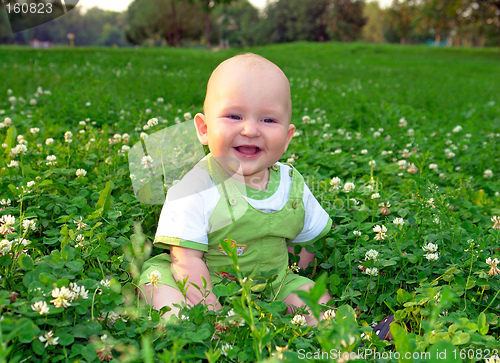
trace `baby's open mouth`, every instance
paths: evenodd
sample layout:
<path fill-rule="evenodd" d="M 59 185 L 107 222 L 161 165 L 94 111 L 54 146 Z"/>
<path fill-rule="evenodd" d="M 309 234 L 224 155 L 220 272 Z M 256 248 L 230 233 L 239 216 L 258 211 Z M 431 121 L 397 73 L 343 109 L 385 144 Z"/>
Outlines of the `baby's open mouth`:
<path fill-rule="evenodd" d="M 234 148 L 242 154 L 249 155 L 254 155 L 258 153 L 261 149 L 259 147 L 253 146 L 239 146 Z"/>

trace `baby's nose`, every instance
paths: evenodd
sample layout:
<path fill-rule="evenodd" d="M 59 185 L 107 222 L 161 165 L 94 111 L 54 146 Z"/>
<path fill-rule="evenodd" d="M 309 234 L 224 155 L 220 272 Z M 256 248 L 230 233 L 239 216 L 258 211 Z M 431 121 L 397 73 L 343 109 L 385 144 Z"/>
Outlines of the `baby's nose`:
<path fill-rule="evenodd" d="M 248 120 L 243 123 L 242 128 L 241 134 L 248 137 L 256 137 L 260 135 L 259 127 L 257 121 L 249 120 Z"/>

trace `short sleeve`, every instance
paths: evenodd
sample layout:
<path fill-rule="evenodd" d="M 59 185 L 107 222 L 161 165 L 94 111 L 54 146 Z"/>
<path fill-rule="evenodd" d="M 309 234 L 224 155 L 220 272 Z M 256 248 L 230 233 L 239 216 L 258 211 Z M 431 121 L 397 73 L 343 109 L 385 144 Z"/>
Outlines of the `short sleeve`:
<path fill-rule="evenodd" d="M 208 251 L 208 218 L 212 210 L 208 209 L 206 204 L 214 204 L 209 202 L 211 192 L 213 196 L 213 188 L 215 188 L 208 174 L 201 168 L 195 167 L 178 183 L 169 189 L 167 196 L 160 215 L 154 245 L 161 248 L 167 248 L 172 245 L 190 248 L 203 251 Z"/>
<path fill-rule="evenodd" d="M 288 242 L 290 244 L 308 245 L 325 236 L 330 230 L 332 225 L 332 221 L 328 214 L 320 204 L 304 182 L 304 188 L 303 199 L 305 210 L 305 217 L 303 230 L 293 240 Z"/>

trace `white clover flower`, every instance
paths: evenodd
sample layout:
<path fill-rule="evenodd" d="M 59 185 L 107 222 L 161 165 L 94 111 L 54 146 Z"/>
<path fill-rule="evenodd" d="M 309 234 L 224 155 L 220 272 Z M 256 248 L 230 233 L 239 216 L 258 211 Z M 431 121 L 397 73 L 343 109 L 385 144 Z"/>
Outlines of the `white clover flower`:
<path fill-rule="evenodd" d="M 489 257 L 486 259 L 486 263 L 490 266 L 490 270 L 488 273 L 493 276 L 493 275 L 497 275 L 500 274 L 500 271 L 497 266 L 499 262 L 499 261 L 497 258 L 491 259 L 491 257 Z"/>
<path fill-rule="evenodd" d="M 44 301 L 38 301 L 34 303 L 31 307 L 33 311 L 37 311 L 40 315 L 46 314 L 49 312 L 49 308 L 46 302 Z"/>
<path fill-rule="evenodd" d="M 356 230 L 354 232 L 353 230 L 353 234 L 357 237 L 360 237 L 362 234 L 362 232 Z"/>
<path fill-rule="evenodd" d="M 30 188 L 34 187 L 36 183 L 34 182 L 36 181 L 30 181 L 27 183 L 27 187 Z"/>
<path fill-rule="evenodd" d="M 100 284 L 104 287 L 105 287 L 109 288 L 111 283 L 111 280 L 109 279 L 104 279 L 100 281 Z"/>
<path fill-rule="evenodd" d="M 77 224 L 77 228 L 76 231 L 83 229 L 87 226 L 87 224 L 83 222 L 83 218 L 81 215 L 80 218 L 78 221 L 73 221 L 73 223 Z"/>
<path fill-rule="evenodd" d="M 334 189 L 339 189 L 340 183 L 341 183 L 341 179 L 337 177 L 335 177 L 331 179 L 330 184 L 333 188 Z"/>
<path fill-rule="evenodd" d="M 407 125 L 407 121 L 404 117 L 400 119 L 398 125 L 400 127 L 406 127 Z"/>
<path fill-rule="evenodd" d="M 233 349 L 233 347 L 230 343 L 226 342 L 221 345 L 221 354 L 225 356 L 227 356 L 229 351 Z"/>
<path fill-rule="evenodd" d="M 310 123 L 310 119 L 311 120 L 309 116 L 307 115 L 306 115 L 302 117 L 302 120 L 304 124 Z"/>
<path fill-rule="evenodd" d="M 131 148 L 127 145 L 123 145 L 121 149 L 121 152 L 124 153 L 128 152 L 130 149 Z"/>
<path fill-rule="evenodd" d="M 364 149 L 359 152 L 364 155 L 368 153 L 368 150 L 366 149 Z"/>
<path fill-rule="evenodd" d="M 336 311 L 334 309 L 330 309 L 326 311 L 325 311 L 323 315 L 323 320 L 329 320 L 334 319 L 336 315 Z"/>
<path fill-rule="evenodd" d="M 30 133 L 34 135 L 36 135 L 40 130 L 39 128 L 35 127 L 34 128 L 30 128 Z"/>
<path fill-rule="evenodd" d="M 147 168 L 152 167 L 153 158 L 149 155 L 142 157 L 141 162 L 144 166 L 144 168 Z"/>
<path fill-rule="evenodd" d="M 58 158 L 54 155 L 49 155 L 46 157 L 47 163 L 46 161 L 46 165 L 55 165 L 58 163 L 55 160 Z"/>
<path fill-rule="evenodd" d="M 374 267 L 370 268 L 365 268 L 367 269 L 363 272 L 366 274 L 373 277 L 378 276 L 379 273 L 378 268 Z"/>
<path fill-rule="evenodd" d="M 493 355 L 487 358 L 485 358 L 485 363 L 500 363 L 500 356 L 498 354 L 494 354 L 496 355 Z"/>
<path fill-rule="evenodd" d="M 372 160 L 368 162 L 369 166 L 374 167 L 376 166 L 376 161 L 374 160 Z"/>
<path fill-rule="evenodd" d="M 122 133 L 122 140 L 124 143 L 128 143 L 130 138 L 130 135 L 128 133 L 124 133 L 123 135 Z"/>
<path fill-rule="evenodd" d="M 158 125 L 158 119 L 156 118 L 152 118 L 147 121 L 147 125 L 150 129 L 151 128 L 155 126 Z"/>
<path fill-rule="evenodd" d="M 85 169 L 80 169 L 82 168 L 78 169 L 77 169 L 75 173 L 77 177 L 82 177 L 86 176 L 87 172 Z"/>
<path fill-rule="evenodd" d="M 418 169 L 416 167 L 414 163 L 411 163 L 407 169 L 407 172 L 413 174 L 415 174 L 416 173 Z"/>
<path fill-rule="evenodd" d="M 17 244 L 19 243 L 23 245 L 25 247 L 30 244 L 31 244 L 31 241 L 23 238 L 17 238 L 13 240 L 13 244 Z"/>
<path fill-rule="evenodd" d="M 54 299 L 50 301 L 52 303 L 58 308 L 62 307 L 65 308 L 71 305 L 70 302 L 69 302 L 72 296 L 72 292 L 66 287 L 62 287 L 59 289 L 60 288 L 55 288 L 53 289 L 51 294 Z"/>
<path fill-rule="evenodd" d="M 350 182 L 348 182 L 344 184 L 343 191 L 347 193 L 348 193 L 354 190 L 355 188 L 355 187 L 354 183 Z"/>
<path fill-rule="evenodd" d="M 17 167 L 19 166 L 19 162 L 15 160 L 11 160 L 7 166 L 8 167 Z"/>
<path fill-rule="evenodd" d="M 161 274 L 158 270 L 154 270 L 149 274 L 151 275 L 147 275 L 147 279 L 148 278 L 150 282 L 147 284 L 152 284 L 153 286 L 157 286 L 158 284 L 158 282 L 161 278 Z"/>
<path fill-rule="evenodd" d="M 0 254 L 6 254 L 10 252 L 12 248 L 12 242 L 6 239 L 4 239 L 0 241 Z"/>
<path fill-rule="evenodd" d="M 439 254 L 437 253 L 432 253 L 430 252 L 424 255 L 424 256 L 427 260 L 432 261 L 437 261 L 439 257 Z"/>
<path fill-rule="evenodd" d="M 493 177 L 493 173 L 491 169 L 488 169 L 484 171 L 483 177 L 486 178 L 491 178 Z"/>
<path fill-rule="evenodd" d="M 121 135 L 117 133 L 113 135 L 113 139 L 115 143 L 117 143 L 121 141 L 122 139 L 122 135 Z"/>
<path fill-rule="evenodd" d="M 186 121 L 188 121 L 192 119 L 192 116 L 190 112 L 185 112 L 183 116 Z"/>
<path fill-rule="evenodd" d="M 141 132 L 140 137 L 140 138 L 144 140 L 148 138 L 149 137 L 147 133 L 143 132 Z"/>
<path fill-rule="evenodd" d="M 295 325 L 299 327 L 301 327 L 307 325 L 307 323 L 305 318 L 303 315 L 297 314 L 299 315 L 295 315 L 291 321 L 291 324 Z"/>
<path fill-rule="evenodd" d="M 377 192 L 371 195 L 371 199 L 376 199 L 380 198 L 380 194 Z"/>
<path fill-rule="evenodd" d="M 90 107 L 91 106 L 91 102 L 86 102 L 85 105 L 86 107 Z"/>
<path fill-rule="evenodd" d="M 29 102 L 31 106 L 35 106 L 37 103 L 36 99 L 30 99 L 30 101 Z"/>
<path fill-rule="evenodd" d="M 408 128 L 408 135 L 410 136 L 414 136 L 414 129 L 410 128 L 409 130 Z"/>
<path fill-rule="evenodd" d="M 406 169 L 407 164 L 408 164 L 406 160 L 402 159 L 403 160 L 399 160 L 398 163 L 397 163 L 400 169 Z"/>
<path fill-rule="evenodd" d="M 455 157 L 457 155 L 450 150 L 451 149 L 446 149 L 445 152 L 445 156 L 450 159 Z"/>
<path fill-rule="evenodd" d="M 47 138 L 45 142 L 46 145 L 52 145 L 54 143 L 54 139 L 52 138 Z"/>
<path fill-rule="evenodd" d="M 491 227 L 494 229 L 496 229 L 500 230 L 500 216 L 493 216 L 491 219 L 491 221 L 495 224 Z"/>
<path fill-rule="evenodd" d="M 463 130 L 462 126 L 458 125 L 454 128 L 453 129 L 453 133 L 457 133 L 462 131 Z"/>
<path fill-rule="evenodd" d="M 88 299 L 88 290 L 86 290 L 84 286 L 79 286 L 76 284 L 72 282 L 69 284 L 72 294 L 72 301 L 76 300 L 79 296 L 80 297 L 83 299 Z"/>
<path fill-rule="evenodd" d="M 434 163 L 432 163 L 429 165 L 429 169 L 436 171 L 438 170 L 438 165 Z"/>
<path fill-rule="evenodd" d="M 365 253 L 365 261 L 368 260 L 372 260 L 377 261 L 378 255 L 379 254 L 378 251 L 371 249 Z"/>
<path fill-rule="evenodd" d="M 12 215 L 4 215 L 0 217 L 0 224 L 6 227 L 8 227 L 12 226 L 15 222 L 15 217 Z"/>
<path fill-rule="evenodd" d="M 387 233 L 387 228 L 383 225 L 377 225 L 373 227 L 373 230 L 376 234 L 377 235 L 373 238 L 376 240 L 385 240 L 386 236 L 387 238 L 386 231 Z"/>
<path fill-rule="evenodd" d="M 10 127 L 12 125 L 12 121 L 11 118 L 7 117 L 5 117 L 3 123 L 5 126 L 6 127 Z"/>
<path fill-rule="evenodd" d="M 376 130 L 373 134 L 373 137 L 376 138 L 380 137 L 381 136 L 381 132 L 377 131 Z"/>
<path fill-rule="evenodd" d="M 54 337 L 53 332 L 54 331 L 50 331 L 46 333 L 45 332 L 44 336 L 40 336 L 39 339 L 43 344 L 45 341 L 45 347 L 47 347 L 49 345 L 53 345 L 53 346 L 58 344 L 58 341 L 59 337 Z"/>
<path fill-rule="evenodd" d="M 427 252 L 437 252 L 438 248 L 439 247 L 435 244 L 431 243 L 427 243 L 422 249 Z"/>
<path fill-rule="evenodd" d="M 157 97 L 157 102 L 160 103 L 164 103 L 164 98 L 160 97 L 158 99 Z"/>
<path fill-rule="evenodd" d="M 80 245 L 85 239 L 85 238 L 82 234 L 78 234 L 80 235 L 77 235 L 75 241 L 76 239 L 76 242 Z"/>
<path fill-rule="evenodd" d="M 11 205 L 11 200 L 9 199 L 1 199 L 0 201 L 0 205 L 9 206 Z"/>
<path fill-rule="evenodd" d="M 27 150 L 27 146 L 23 144 L 17 144 L 13 149 L 12 147 L 11 152 L 14 156 L 18 154 L 25 154 Z"/>
<path fill-rule="evenodd" d="M 86 126 L 87 125 L 86 121 L 82 121 L 84 120 L 80 121 L 79 120 L 79 125 L 82 126 Z"/>
<path fill-rule="evenodd" d="M 32 230 L 35 231 L 36 229 L 36 221 L 34 220 L 30 220 L 25 219 L 22 223 L 24 231 Z"/>
<path fill-rule="evenodd" d="M 67 131 L 66 133 L 65 131 L 64 138 L 66 143 L 71 143 L 72 141 L 73 133 L 71 131 Z"/>
<path fill-rule="evenodd" d="M 403 218 L 396 217 L 393 221 L 394 224 L 400 227 L 402 227 L 404 224 L 405 223 Z"/>

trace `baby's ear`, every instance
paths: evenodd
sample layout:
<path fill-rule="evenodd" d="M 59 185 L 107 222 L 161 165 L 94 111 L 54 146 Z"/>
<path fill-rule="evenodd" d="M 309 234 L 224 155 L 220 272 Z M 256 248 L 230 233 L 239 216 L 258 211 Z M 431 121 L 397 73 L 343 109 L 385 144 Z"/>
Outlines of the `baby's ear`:
<path fill-rule="evenodd" d="M 205 115 L 201 113 L 197 113 L 194 118 L 194 122 L 196 129 L 198 138 L 203 145 L 208 145 L 207 127 Z"/>

